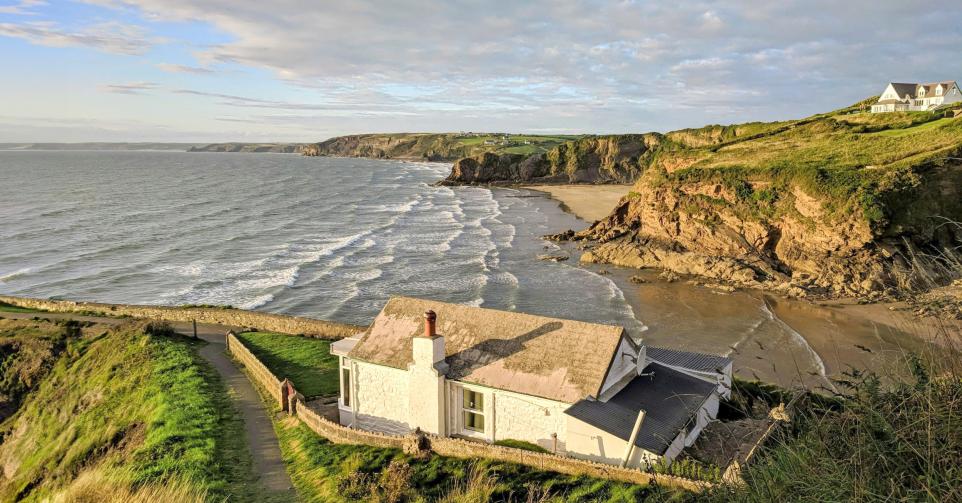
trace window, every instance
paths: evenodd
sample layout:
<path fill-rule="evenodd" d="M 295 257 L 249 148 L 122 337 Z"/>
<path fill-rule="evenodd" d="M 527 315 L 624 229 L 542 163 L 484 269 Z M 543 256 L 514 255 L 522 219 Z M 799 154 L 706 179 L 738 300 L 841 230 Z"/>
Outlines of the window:
<path fill-rule="evenodd" d="M 350 369 L 345 367 L 342 370 L 342 396 L 343 406 L 350 407 L 351 394 L 350 373 Z"/>
<path fill-rule="evenodd" d="M 936 94 L 937 96 L 941 96 L 943 92 L 943 90 L 941 86 L 940 85 L 937 89 L 936 87 Z"/>
<path fill-rule="evenodd" d="M 479 432 L 484 432 L 484 417 L 483 412 L 484 408 L 484 396 L 482 393 L 466 389 L 463 389 L 463 401 L 462 406 L 464 429 Z"/>

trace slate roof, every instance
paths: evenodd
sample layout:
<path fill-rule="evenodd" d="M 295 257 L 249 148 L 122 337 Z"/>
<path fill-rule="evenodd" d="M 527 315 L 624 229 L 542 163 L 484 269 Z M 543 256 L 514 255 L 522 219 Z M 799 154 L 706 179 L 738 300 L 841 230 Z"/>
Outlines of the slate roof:
<path fill-rule="evenodd" d="M 626 441 L 630 436 L 639 411 L 645 409 L 646 415 L 635 442 L 636 446 L 662 456 L 682 429 L 692 421 L 702 405 L 716 389 L 716 385 L 653 362 L 646 366 L 643 373 L 630 382 L 625 388 L 608 401 L 582 400 L 569 407 L 564 413 Z"/>
<path fill-rule="evenodd" d="M 667 365 L 689 369 L 697 371 L 715 373 L 720 372 L 733 361 L 729 358 L 716 355 L 683 351 L 660 347 L 646 346 L 646 352 L 647 358 Z"/>
<path fill-rule="evenodd" d="M 560 319 L 446 303 L 437 301 L 394 296 L 385 306 L 348 355 L 354 359 L 405 370 L 412 361 L 412 338 L 423 335 L 425 310 L 434 310 L 437 315 L 437 333 L 445 338 L 445 361 L 448 365 L 447 378 L 572 404 L 589 396 L 598 396 L 606 374 L 622 337 L 627 337 L 623 327 Z"/>

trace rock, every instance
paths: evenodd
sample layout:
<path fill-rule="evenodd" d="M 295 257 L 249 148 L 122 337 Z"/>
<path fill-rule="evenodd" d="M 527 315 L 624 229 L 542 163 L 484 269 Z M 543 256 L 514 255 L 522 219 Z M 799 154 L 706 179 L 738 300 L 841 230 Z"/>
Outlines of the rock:
<path fill-rule="evenodd" d="M 644 284 L 648 282 L 645 278 L 642 277 L 637 275 L 634 275 L 629 278 L 630 283 L 631 282 L 637 284 Z"/>
<path fill-rule="evenodd" d="M 543 254 L 537 256 L 538 259 L 544 261 L 549 261 L 558 262 L 565 261 L 569 260 L 570 256 L 564 255 Z"/>
<path fill-rule="evenodd" d="M 602 275 L 608 275 L 609 273 L 610 272 L 606 269 L 601 269 L 597 271 L 597 274 Z"/>
<path fill-rule="evenodd" d="M 575 232 L 570 229 L 560 233 L 549 235 L 543 236 L 543 238 L 552 241 L 569 241 L 575 236 Z"/>
<path fill-rule="evenodd" d="M 660 273 L 659 277 L 666 282 L 670 283 L 678 280 L 679 279 L 678 275 L 673 272 L 674 271 L 666 270 Z"/>

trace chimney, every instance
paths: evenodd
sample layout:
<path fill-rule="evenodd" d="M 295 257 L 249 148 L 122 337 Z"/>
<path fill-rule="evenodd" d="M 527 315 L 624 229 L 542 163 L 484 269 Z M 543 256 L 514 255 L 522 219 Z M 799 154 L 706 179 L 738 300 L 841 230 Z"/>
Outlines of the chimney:
<path fill-rule="evenodd" d="M 436 314 L 433 310 L 429 310 L 424 313 L 425 323 L 425 329 L 424 336 L 428 338 L 432 338 L 436 336 Z"/>
<path fill-rule="evenodd" d="M 436 333 L 436 312 L 429 310 L 424 313 L 425 326 L 423 336 L 412 336 L 412 363 L 408 366 L 409 398 L 408 424 L 412 427 L 418 427 L 425 432 L 442 435 L 446 435 L 445 406 L 445 374 L 447 367 L 445 360 L 445 338 Z"/>

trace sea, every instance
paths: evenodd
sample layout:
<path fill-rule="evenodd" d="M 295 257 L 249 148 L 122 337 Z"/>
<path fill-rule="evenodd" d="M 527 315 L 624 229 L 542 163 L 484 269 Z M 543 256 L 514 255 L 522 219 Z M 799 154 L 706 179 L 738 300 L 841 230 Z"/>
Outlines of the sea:
<path fill-rule="evenodd" d="M 857 356 L 864 367 L 902 353 L 903 335 L 872 322 L 756 293 L 725 294 L 687 283 L 660 284 L 655 277 L 641 286 L 629 281 L 632 271 L 578 264 L 578 249 L 544 240 L 541 236 L 587 225 L 544 194 L 530 190 L 435 186 L 450 170 L 450 164 L 275 154 L 126 151 L 0 151 L 0 294 L 136 304 L 211 304 L 367 325 L 391 296 L 400 295 L 623 326 L 638 340 L 676 348 L 724 354 L 736 359 L 736 371 L 746 377 L 824 387 Z M 555 262 L 538 259 L 543 255 L 570 255 L 572 260 Z M 849 334 L 840 342 L 828 333 L 842 328 Z M 800 321 L 793 326 L 777 315 L 780 311 Z M 852 345 L 875 348 L 878 354 L 852 349 Z"/>

